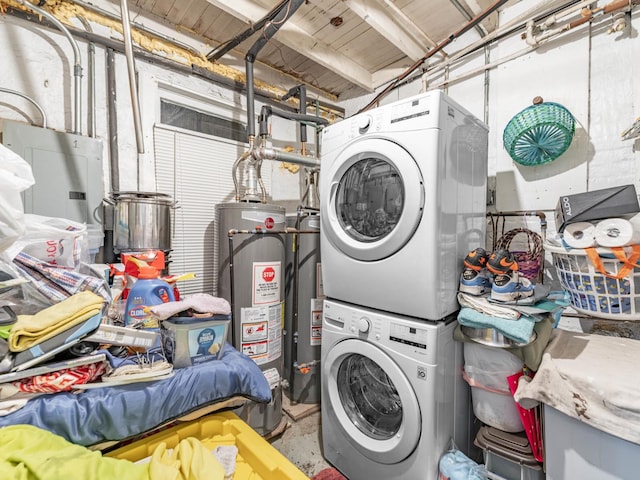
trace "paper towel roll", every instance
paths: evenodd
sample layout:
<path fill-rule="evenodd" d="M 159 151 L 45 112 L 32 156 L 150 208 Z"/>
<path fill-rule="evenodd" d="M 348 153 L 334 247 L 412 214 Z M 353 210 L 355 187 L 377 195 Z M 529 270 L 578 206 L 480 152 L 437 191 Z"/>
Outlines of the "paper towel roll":
<path fill-rule="evenodd" d="M 595 239 L 598 245 L 605 247 L 620 247 L 640 243 L 640 230 L 636 229 L 631 221 L 623 218 L 610 218 L 598 222 L 595 229 Z"/>
<path fill-rule="evenodd" d="M 589 222 L 575 222 L 567 225 L 563 232 L 563 240 L 569 247 L 576 248 L 588 248 L 596 245 L 595 236 L 595 226 Z"/>

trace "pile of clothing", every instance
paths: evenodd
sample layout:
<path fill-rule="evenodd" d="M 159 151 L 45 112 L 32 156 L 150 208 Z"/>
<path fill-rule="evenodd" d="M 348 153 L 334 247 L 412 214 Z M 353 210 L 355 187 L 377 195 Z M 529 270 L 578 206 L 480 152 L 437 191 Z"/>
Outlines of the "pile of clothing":
<path fill-rule="evenodd" d="M 461 277 L 458 298 L 461 307 L 458 317 L 457 340 L 464 341 L 475 337 L 476 341 L 482 341 L 481 337 L 477 337 L 477 333 L 497 333 L 504 338 L 505 344 L 500 346 L 517 348 L 536 343 L 541 354 L 549 339 L 551 329 L 557 325 L 563 310 L 569 303 L 566 292 L 551 292 L 548 286 L 540 284 L 534 284 L 519 271 L 518 264 L 511 252 L 501 249 L 490 254 L 480 247 L 468 253 L 464 260 L 464 268 Z M 528 367 L 535 369 L 540 359 L 529 359 Z"/>

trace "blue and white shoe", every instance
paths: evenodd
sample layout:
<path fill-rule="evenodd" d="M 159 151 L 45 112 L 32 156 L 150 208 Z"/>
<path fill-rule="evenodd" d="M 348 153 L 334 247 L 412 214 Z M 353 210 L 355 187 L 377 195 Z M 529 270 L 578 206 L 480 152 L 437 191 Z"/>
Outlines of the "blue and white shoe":
<path fill-rule="evenodd" d="M 485 294 L 491 290 L 491 280 L 488 278 L 484 269 L 480 271 L 474 270 L 470 268 L 465 268 L 460 278 L 459 291 L 468 294 L 478 296 Z"/>
<path fill-rule="evenodd" d="M 530 297 L 534 295 L 534 285 L 526 278 L 520 276 L 518 271 L 509 271 L 509 272 L 493 276 L 493 282 L 491 288 L 491 299 L 503 302 L 510 302 Z"/>
<path fill-rule="evenodd" d="M 465 293 L 478 296 L 489 292 L 491 288 L 491 282 L 487 276 L 486 267 L 488 256 L 487 252 L 482 248 L 477 248 L 468 253 L 464 259 L 464 267 L 459 286 L 459 291 Z"/>

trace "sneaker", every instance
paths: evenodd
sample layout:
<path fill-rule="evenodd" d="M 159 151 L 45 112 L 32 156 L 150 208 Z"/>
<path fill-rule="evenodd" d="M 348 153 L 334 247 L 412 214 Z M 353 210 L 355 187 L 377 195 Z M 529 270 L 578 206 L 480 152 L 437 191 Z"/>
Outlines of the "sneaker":
<path fill-rule="evenodd" d="M 511 271 L 518 271 L 518 265 L 512 253 L 507 250 L 501 249 L 491 253 L 487 261 L 487 269 L 492 273 L 496 275 L 506 274 Z"/>
<path fill-rule="evenodd" d="M 530 297 L 534 295 L 534 285 L 526 278 L 521 276 L 517 270 L 515 271 L 507 271 L 506 273 L 498 274 L 493 277 L 493 282 L 491 288 L 491 299 L 503 302 L 509 302 Z"/>
<path fill-rule="evenodd" d="M 460 280 L 459 291 L 473 295 L 481 295 L 488 292 L 491 287 L 491 282 L 487 276 L 485 268 L 487 261 L 488 254 L 483 248 L 477 248 L 467 254 L 464 260 L 464 268 Z"/>

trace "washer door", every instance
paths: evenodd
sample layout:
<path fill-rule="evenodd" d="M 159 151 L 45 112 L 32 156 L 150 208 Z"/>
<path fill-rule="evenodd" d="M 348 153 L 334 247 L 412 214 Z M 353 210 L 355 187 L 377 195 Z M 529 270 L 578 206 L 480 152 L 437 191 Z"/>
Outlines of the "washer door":
<path fill-rule="evenodd" d="M 333 169 L 329 174 L 328 194 L 321 199 L 328 218 L 323 225 L 327 238 L 343 252 L 354 259 L 372 261 L 383 259 L 400 250 L 409 240 L 417 228 L 422 215 L 425 195 L 421 173 L 412 156 L 404 149 L 392 141 L 381 139 L 365 139 L 352 144 L 337 156 Z"/>
<path fill-rule="evenodd" d="M 405 374 L 389 356 L 373 344 L 355 339 L 347 339 L 335 345 L 328 353 L 323 362 L 327 383 L 328 399 L 336 417 L 335 421 L 339 424 L 354 446 L 365 456 L 378 463 L 395 464 L 407 458 L 417 446 L 421 432 L 421 413 L 415 393 Z"/>

